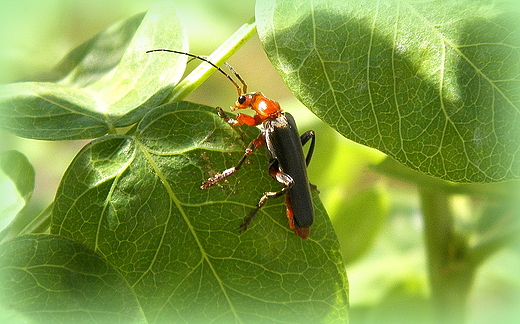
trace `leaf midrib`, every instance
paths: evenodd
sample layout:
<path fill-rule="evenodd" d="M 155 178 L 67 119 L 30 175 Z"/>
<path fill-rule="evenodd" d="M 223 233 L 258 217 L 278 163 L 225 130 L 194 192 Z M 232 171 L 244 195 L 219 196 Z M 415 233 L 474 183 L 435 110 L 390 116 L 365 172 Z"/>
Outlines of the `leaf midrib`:
<path fill-rule="evenodd" d="M 166 178 L 143 144 L 136 139 L 135 141 L 137 149 L 141 152 L 163 184 L 171 200 L 179 211 L 182 217 L 186 223 L 202 255 L 202 259 L 206 261 L 219 285 L 233 314 L 236 319 L 240 319 L 222 280 L 215 269 L 196 232 L 188 217 L 183 205 L 174 192 Z M 132 287 L 136 285 L 152 267 L 153 262 L 151 262 L 148 270 L 144 271 L 142 275 L 136 280 Z M 168 218 L 164 227 L 166 232 L 171 217 Z M 163 232 L 159 246 L 161 246 L 165 235 Z M 157 248 L 156 253 L 157 254 L 161 248 Z"/>

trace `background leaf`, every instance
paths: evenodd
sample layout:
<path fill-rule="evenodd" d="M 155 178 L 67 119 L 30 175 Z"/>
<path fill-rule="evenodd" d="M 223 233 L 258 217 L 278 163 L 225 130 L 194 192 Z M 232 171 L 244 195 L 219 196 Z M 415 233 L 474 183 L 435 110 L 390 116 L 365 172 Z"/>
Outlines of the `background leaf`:
<path fill-rule="evenodd" d="M 0 153 L 0 169 L 15 185 L 17 190 L 22 198 L 27 202 L 30 198 L 34 189 L 35 181 L 34 176 L 35 178 L 34 170 L 31 164 L 23 154 L 15 150 L 11 150 Z"/>
<path fill-rule="evenodd" d="M 98 34 L 75 48 L 71 51 L 51 70 L 36 77 L 35 81 L 46 82 L 62 82 L 82 88 L 87 86 L 97 81 L 117 66 L 121 60 L 135 33 L 144 19 L 146 12 L 143 12 L 123 21 L 117 23 L 105 29 Z"/>
<path fill-rule="evenodd" d="M 87 139 L 102 136 L 115 127 L 127 126 L 137 121 L 150 109 L 158 105 L 180 79 L 184 71 L 186 58 L 178 55 L 166 56 L 147 54 L 147 50 L 158 48 L 186 49 L 186 37 L 171 2 L 161 2 L 147 12 L 144 18 L 141 14 L 110 27 L 71 52 L 54 71 L 51 75 L 43 76 L 43 80 L 59 80 L 59 83 L 43 82 L 14 83 L 0 88 L 0 126 L 19 136 L 36 139 L 55 140 Z"/>
<path fill-rule="evenodd" d="M 384 224 L 388 213 L 387 198 L 380 188 L 370 188 L 362 191 L 349 200 L 343 200 L 341 205 L 342 217 L 333 219 L 334 228 L 339 237 L 343 238 L 341 244 L 343 260 L 348 264 L 352 263 L 364 255 L 373 245 L 376 238 Z"/>
<path fill-rule="evenodd" d="M 345 136 L 362 144 L 374 147 L 390 155 L 405 165 L 433 176 L 460 182 L 489 182 L 518 178 L 520 174 L 520 155 L 518 149 L 520 142 L 520 46 L 518 10 L 512 1 L 487 3 L 471 1 L 412 2 L 406 1 L 373 2 L 357 1 L 341 2 L 325 0 L 310 2 L 309 1 L 258 1 L 257 6 L 257 19 L 259 35 L 270 59 L 295 95 L 317 115 Z"/>
<path fill-rule="evenodd" d="M 137 295 L 149 322 L 162 324 L 166 321 L 185 322 L 305 322 L 309 323 L 343 321 L 347 315 L 347 283 L 337 240 L 327 216 L 315 193 L 316 217 L 309 241 L 302 241 L 288 228 L 283 199 L 268 202 L 245 233 L 239 234 L 239 225 L 253 208 L 264 190 L 274 190 L 280 186 L 265 173 L 269 161 L 260 151 L 254 154 L 236 176 L 208 190 L 199 190 L 200 183 L 210 175 L 236 164 L 249 140 L 257 136 L 257 128 L 245 128 L 246 138 L 218 117 L 213 108 L 185 102 L 178 102 L 155 108 L 141 121 L 134 136 L 106 136 L 91 143 L 80 152 L 67 171 L 57 193 L 53 217 L 52 232 L 79 241 L 104 255 L 110 263 L 121 272 Z"/>
<path fill-rule="evenodd" d="M 107 75 L 87 87 L 86 91 L 93 92 L 97 102 L 103 106 L 100 110 L 108 112 L 113 123 L 117 126 L 125 126 L 133 123 L 139 119 L 149 110 L 157 106 L 181 79 L 185 68 L 186 57 L 181 55 L 161 55 L 147 54 L 146 51 L 159 48 L 167 48 L 188 51 L 187 40 L 184 29 L 177 15 L 172 2 L 164 1 L 158 3 L 148 11 L 116 68 Z"/>
<path fill-rule="evenodd" d="M 15 150 L 0 152 L 0 190 L 2 197 L 0 200 L 0 232 L 4 230 L 9 223 L 13 220 L 28 203 L 33 192 L 35 183 L 35 174 L 32 166 L 23 154 Z M 4 235 L 1 233 L 0 238 Z"/>
<path fill-rule="evenodd" d="M 144 323 L 145 321 L 137 300 L 123 278 L 99 255 L 83 245 L 62 237 L 51 235 L 28 235 L 18 237 L 0 245 L 0 305 L 2 322 L 9 323 Z"/>
<path fill-rule="evenodd" d="M 106 134 L 110 127 L 105 118 L 96 108 L 96 102 L 82 90 L 54 83 L 38 82 L 27 82 L 6 85 L 0 88 L 0 126 L 14 134 L 23 137 L 44 140 L 57 140 L 91 138 Z"/>

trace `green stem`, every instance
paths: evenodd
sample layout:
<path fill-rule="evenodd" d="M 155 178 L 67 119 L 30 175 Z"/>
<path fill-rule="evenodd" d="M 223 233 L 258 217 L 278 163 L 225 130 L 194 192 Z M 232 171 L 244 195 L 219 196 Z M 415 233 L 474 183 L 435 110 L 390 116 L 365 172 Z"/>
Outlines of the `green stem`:
<path fill-rule="evenodd" d="M 256 30 L 256 26 L 254 22 L 244 24 L 229 38 L 210 55 L 206 58 L 217 65 L 221 65 L 223 63 L 233 54 L 253 35 Z M 211 65 L 203 62 L 179 83 L 166 98 L 165 102 L 177 101 L 182 100 L 193 91 L 216 71 Z"/>
<path fill-rule="evenodd" d="M 428 266 L 433 314 L 436 322 L 441 323 L 464 323 L 465 319 L 467 297 L 473 281 L 475 270 L 467 260 L 467 248 L 465 240 L 455 233 L 453 216 L 449 206 L 449 195 L 444 192 L 440 192 L 427 187 L 419 187 L 420 194 L 423 211 L 425 240 L 428 257 Z"/>

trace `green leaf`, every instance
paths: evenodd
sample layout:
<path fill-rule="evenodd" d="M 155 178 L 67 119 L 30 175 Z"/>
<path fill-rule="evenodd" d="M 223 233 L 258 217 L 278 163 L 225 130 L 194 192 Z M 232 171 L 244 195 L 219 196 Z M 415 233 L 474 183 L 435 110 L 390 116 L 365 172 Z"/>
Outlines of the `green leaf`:
<path fill-rule="evenodd" d="M 240 159 L 248 142 L 259 134 L 257 128 L 244 127 L 245 136 L 220 119 L 213 108 L 186 102 L 178 102 L 156 108 L 144 117 L 133 136 L 106 136 L 92 142 L 79 153 L 67 171 L 57 192 L 51 231 L 83 243 L 106 257 L 109 263 L 121 272 L 136 294 L 149 322 L 155 323 L 174 322 L 211 322 L 228 323 L 265 321 L 289 323 L 344 322 L 347 317 L 347 282 L 337 240 L 325 211 L 314 192 L 316 218 L 309 241 L 302 241 L 288 227 L 283 199 L 269 201 L 256 217 L 247 232 L 239 233 L 239 225 L 253 208 L 264 191 L 279 189 L 280 185 L 267 174 L 268 159 L 261 150 L 253 154 L 241 170 L 227 181 L 206 190 L 199 189 L 202 181 L 211 175 L 233 165 Z"/>
<path fill-rule="evenodd" d="M 102 78 L 106 74 L 113 70 L 119 63 L 147 13 L 143 12 L 123 21 L 114 24 L 72 50 L 51 70 L 43 75 L 37 76 L 35 81 L 46 82 L 61 82 L 81 88 L 88 86 Z"/>
<path fill-rule="evenodd" d="M 96 103 L 93 98 L 80 89 L 65 86 L 55 83 L 35 82 L 20 83 L 10 84 L 0 88 L 0 126 L 18 136 L 35 139 L 48 140 L 82 139 L 100 136 L 106 133 L 110 127 L 103 115 L 96 108 Z"/>
<path fill-rule="evenodd" d="M 146 323 L 135 296 L 129 286 L 116 270 L 111 267 L 103 257 L 81 244 L 59 236 L 42 234 L 21 236 L 0 245 L 0 319 L 5 323 Z"/>
<path fill-rule="evenodd" d="M 19 136 L 36 139 L 52 140 L 81 139 L 98 137 L 117 127 L 127 126 L 139 120 L 146 112 L 160 103 L 179 81 L 184 71 L 186 57 L 178 55 L 155 55 L 145 53 L 149 49 L 163 48 L 186 49 L 186 37 L 171 2 L 160 2 L 144 16 L 141 14 L 110 27 L 71 52 L 54 71 L 52 75 L 41 78 L 47 81 L 59 81 L 59 83 L 43 82 L 31 82 L 11 84 L 0 88 L 0 126 Z"/>
<path fill-rule="evenodd" d="M 156 5 L 147 13 L 122 58 L 114 70 L 86 88 L 87 92 L 93 92 L 97 102 L 104 107 L 100 110 L 107 111 L 115 126 L 125 126 L 133 123 L 142 117 L 147 111 L 161 103 L 165 97 L 179 81 L 183 75 L 187 57 L 180 55 L 155 55 L 146 51 L 159 48 L 170 48 L 180 50 L 187 50 L 187 38 L 183 27 L 176 13 L 172 3 L 167 0 Z"/>
<path fill-rule="evenodd" d="M 0 191 L 2 194 L 0 201 L 0 231 L 4 230 L 28 203 L 33 192 L 35 181 L 35 174 L 32 166 L 24 155 L 17 151 L 12 150 L 0 153 Z"/>
<path fill-rule="evenodd" d="M 408 1 L 342 1 L 322 0 L 312 1 L 258 1 L 257 6 L 257 21 L 259 35 L 270 59 L 296 96 L 318 116 L 348 138 L 383 151 L 409 167 L 436 177 L 461 182 L 491 182 L 520 178 L 520 64 L 520 27 L 519 12 L 514 0 L 497 2 L 465 1 L 418 2 Z"/>
<path fill-rule="evenodd" d="M 30 198 L 34 189 L 35 181 L 35 173 L 33 168 L 26 156 L 19 152 L 14 150 L 0 152 L 0 169 L 14 184 L 21 197 L 27 202 Z"/>
<path fill-rule="evenodd" d="M 387 198 L 380 189 L 373 187 L 361 192 L 349 200 L 344 201 L 339 207 L 342 211 L 341 218 L 337 218 L 333 220 L 333 224 L 341 244 L 343 259 L 345 262 L 350 264 L 360 258 L 373 244 L 385 222 L 388 213 Z"/>

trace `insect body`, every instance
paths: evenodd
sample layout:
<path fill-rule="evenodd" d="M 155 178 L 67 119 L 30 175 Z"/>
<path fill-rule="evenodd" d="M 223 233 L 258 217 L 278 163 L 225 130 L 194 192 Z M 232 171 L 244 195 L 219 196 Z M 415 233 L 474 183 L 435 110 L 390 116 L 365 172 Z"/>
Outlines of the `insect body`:
<path fill-rule="evenodd" d="M 246 217 L 240 227 L 241 231 L 246 230 L 252 220 L 268 199 L 285 196 L 286 211 L 290 227 L 294 230 L 295 234 L 303 239 L 307 239 L 314 219 L 314 210 L 311 195 L 311 186 L 308 179 L 306 170 L 312 156 L 315 144 L 315 135 L 314 131 L 308 131 L 300 136 L 294 119 L 289 113 L 283 112 L 277 102 L 269 99 L 259 92 L 246 93 L 247 86 L 238 74 L 228 64 L 227 66 L 241 82 L 242 88 L 228 75 L 220 68 L 205 58 L 191 54 L 177 51 L 160 49 L 155 51 L 163 51 L 186 55 L 206 62 L 210 64 L 226 76 L 236 86 L 238 93 L 238 100 L 230 110 L 251 109 L 255 112 L 254 116 L 238 113 L 235 119 L 228 117 L 221 108 L 217 107 L 218 115 L 232 126 L 246 125 L 251 126 L 261 125 L 261 132 L 257 138 L 251 141 L 242 157 L 236 165 L 204 181 L 200 188 L 206 189 L 238 171 L 249 155 L 259 148 L 265 145 L 270 153 L 271 159 L 269 167 L 269 174 L 283 186 L 281 190 L 274 192 L 264 192 L 253 211 Z M 303 147 L 311 139 L 311 143 L 306 158 L 303 152 Z"/>
<path fill-rule="evenodd" d="M 265 133 L 266 143 L 272 159 L 269 170 L 271 175 L 278 181 L 282 183 L 286 189 L 285 196 L 288 216 L 290 221 L 290 225 L 294 230 L 297 235 L 304 239 L 308 238 L 309 234 L 309 228 L 312 224 L 314 219 L 314 211 L 306 169 L 311 157 L 314 149 L 315 139 L 315 135 L 313 131 L 308 131 L 300 137 L 293 117 L 288 113 L 284 113 L 281 117 L 264 121 L 263 130 Z M 302 146 L 311 138 L 311 145 L 306 160 L 304 158 Z"/>
<path fill-rule="evenodd" d="M 242 232 L 246 229 L 254 216 L 267 200 L 285 195 L 285 200 L 290 227 L 294 229 L 296 235 L 306 240 L 309 235 L 309 228 L 312 224 L 314 219 L 314 211 L 306 168 L 311 159 L 315 143 L 315 135 L 313 131 L 307 131 L 300 138 L 294 118 L 288 113 L 282 112 L 277 103 L 265 98 L 260 92 L 246 95 L 256 97 L 256 102 L 261 102 L 261 107 L 252 107 L 257 113 L 254 117 L 238 113 L 236 120 L 229 117 L 219 108 L 219 114 L 222 118 L 232 125 L 246 124 L 252 126 L 261 124 L 261 134 L 249 144 L 241 160 L 234 166 L 208 179 L 202 184 L 201 189 L 205 189 L 238 171 L 248 156 L 261 146 L 266 145 L 271 156 L 271 161 L 269 167 L 269 173 L 272 177 L 283 185 L 282 190 L 275 192 L 265 192 L 258 202 L 256 207 L 244 221 L 241 226 Z M 311 145 L 305 159 L 302 146 L 311 139 Z M 274 102 L 279 109 L 272 111 L 262 105 Z M 233 106 L 231 110 L 246 109 L 239 98 L 238 105 Z M 265 111 L 269 113 L 261 114 Z"/>

